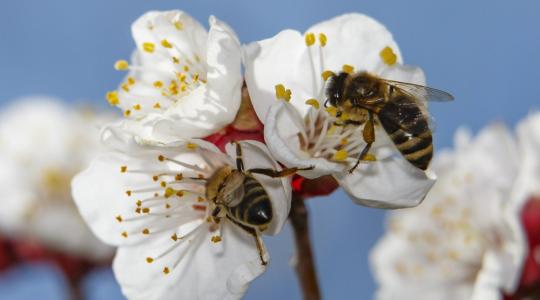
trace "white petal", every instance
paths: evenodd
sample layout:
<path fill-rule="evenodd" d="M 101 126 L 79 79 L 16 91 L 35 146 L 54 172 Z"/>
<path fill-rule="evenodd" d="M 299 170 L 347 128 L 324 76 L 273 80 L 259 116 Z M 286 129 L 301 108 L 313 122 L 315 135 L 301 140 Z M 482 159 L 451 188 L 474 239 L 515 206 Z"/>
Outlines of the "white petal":
<path fill-rule="evenodd" d="M 273 235 L 279 233 L 289 214 L 291 197 L 290 177 L 274 178 L 259 174 L 254 174 L 254 177 L 261 183 L 268 194 L 272 203 L 273 209 L 273 219 L 269 229 L 263 233 Z M 245 171 L 254 168 L 266 168 L 276 170 L 282 169 L 272 157 L 266 148 L 264 144 L 256 141 L 241 141 Z M 236 157 L 235 146 L 232 144 L 226 144 L 226 150 L 229 155 L 234 158 Z"/>
<path fill-rule="evenodd" d="M 306 31 L 316 34 L 323 33 L 327 36 L 328 40 L 327 45 L 323 48 L 324 58 L 324 66 L 325 70 L 340 71 L 344 64 L 354 66 L 356 70 L 374 71 L 381 62 L 380 52 L 386 47 L 391 47 L 397 57 L 397 63 L 401 63 L 402 60 L 399 48 L 393 38 L 392 34 L 387 30 L 385 26 L 368 16 L 356 13 L 341 15 L 320 23 L 313 26 Z"/>
<path fill-rule="evenodd" d="M 171 247 L 174 242 L 170 239 L 170 235 L 155 236 L 146 243 L 135 246 L 120 248 L 114 262 L 114 271 L 125 295 L 130 299 L 217 299 L 240 299 L 247 289 L 249 282 L 264 272 L 265 267 L 261 265 L 257 249 L 253 237 L 238 227 L 226 222 L 222 227 L 222 241 L 217 244 L 211 242 L 211 237 L 217 233 L 209 232 L 207 225 L 203 225 L 187 239 L 182 241 L 182 245 L 163 257 L 156 260 L 150 264 L 146 262 L 146 257 L 156 257 Z M 163 273 L 165 267 L 169 268 L 170 274 Z"/>
<path fill-rule="evenodd" d="M 313 170 L 302 171 L 298 174 L 308 178 L 314 178 L 335 173 L 341 173 L 346 169 L 346 165 L 332 162 L 324 158 L 316 158 L 305 152 L 300 149 L 300 143 L 298 135 L 301 131 L 304 123 L 302 116 L 298 113 L 290 103 L 283 101 L 276 101 L 271 107 L 266 117 L 266 124 L 264 128 L 265 138 L 268 147 L 278 161 L 289 167 L 297 167 L 304 168 L 314 166 Z"/>
<path fill-rule="evenodd" d="M 208 34 L 198 22 L 182 11 L 166 11 L 164 12 L 149 12 L 137 20 L 133 26 L 133 35 L 139 48 L 132 58 L 133 70 L 128 75 L 136 82 L 127 90 L 119 89 L 119 105 L 124 111 L 129 110 L 131 118 L 136 119 L 139 124 L 131 128 L 140 131 L 139 135 L 148 139 L 166 142 L 181 138 L 200 138 L 210 135 L 233 121 L 239 107 L 242 81 L 241 68 L 241 46 L 234 32 L 227 25 L 213 17 L 209 19 L 210 27 Z M 163 95 L 163 89 L 170 94 L 169 82 L 175 82 L 180 92 L 171 96 Z M 181 90 L 183 83 L 177 80 L 181 74 L 186 75 L 186 92 Z M 153 50 L 149 52 L 144 50 L 144 43 L 151 43 Z M 155 82 L 161 83 L 163 88 L 155 88 Z M 180 61 L 173 64 L 173 58 Z M 192 79 L 196 75 L 199 79 Z"/>
<path fill-rule="evenodd" d="M 425 172 L 416 168 L 400 156 L 392 156 L 387 158 L 379 160 L 373 163 L 361 163 L 353 173 L 336 176 L 340 184 L 356 203 L 372 207 L 385 208 L 399 208 L 416 206 L 422 202 L 436 180 L 436 175 L 429 171 Z"/>

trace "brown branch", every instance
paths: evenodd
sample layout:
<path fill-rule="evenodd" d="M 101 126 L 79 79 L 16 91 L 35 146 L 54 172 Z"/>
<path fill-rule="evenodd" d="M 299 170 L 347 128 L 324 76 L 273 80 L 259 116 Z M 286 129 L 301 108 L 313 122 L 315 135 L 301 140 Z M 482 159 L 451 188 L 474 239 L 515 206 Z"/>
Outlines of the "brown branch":
<path fill-rule="evenodd" d="M 293 194 L 290 214 L 289 219 L 293 228 L 296 247 L 296 252 L 297 260 L 295 268 L 302 292 L 304 300 L 320 300 L 321 298 L 316 271 L 309 233 L 308 213 L 304 201 L 300 196 Z"/>

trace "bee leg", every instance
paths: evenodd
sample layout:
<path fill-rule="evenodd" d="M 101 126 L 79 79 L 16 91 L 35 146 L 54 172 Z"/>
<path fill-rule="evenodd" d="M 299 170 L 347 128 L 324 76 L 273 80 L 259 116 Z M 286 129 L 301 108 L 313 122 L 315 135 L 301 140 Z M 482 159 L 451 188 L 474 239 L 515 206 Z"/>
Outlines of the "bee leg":
<path fill-rule="evenodd" d="M 311 170 L 315 167 L 313 166 L 309 166 L 311 167 L 301 168 L 295 168 L 297 167 L 282 169 L 284 170 L 279 171 L 271 169 L 257 168 L 249 169 L 248 171 L 252 173 L 259 174 L 260 174 L 274 178 L 284 177 L 292 175 L 298 172 L 298 171 L 307 170 Z"/>
<path fill-rule="evenodd" d="M 368 116 L 369 116 L 367 121 L 364 126 L 363 131 L 363 138 L 366 143 L 367 143 L 363 150 L 361 152 L 355 164 L 349 171 L 349 173 L 352 173 L 358 166 L 360 162 L 360 161 L 365 160 L 364 159 L 368 153 L 374 141 L 375 141 L 375 137 L 374 124 L 372 112 L 369 112 Z"/>
<path fill-rule="evenodd" d="M 233 141 L 232 144 L 233 142 L 236 146 L 236 161 L 237 169 L 242 172 L 244 171 L 243 157 L 242 150 L 240 143 Z"/>
<path fill-rule="evenodd" d="M 265 258 L 266 251 L 261 237 L 259 231 L 254 228 L 249 227 L 244 225 L 240 223 L 228 216 L 226 218 L 238 226 L 251 235 L 255 238 L 256 245 L 262 265 L 266 265 L 269 263 L 268 262 Z"/>

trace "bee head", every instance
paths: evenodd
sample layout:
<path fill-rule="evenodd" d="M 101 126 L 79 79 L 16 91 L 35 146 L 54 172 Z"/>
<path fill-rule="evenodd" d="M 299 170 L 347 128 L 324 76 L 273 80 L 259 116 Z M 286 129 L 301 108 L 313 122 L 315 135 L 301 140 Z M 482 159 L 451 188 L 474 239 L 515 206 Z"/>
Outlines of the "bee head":
<path fill-rule="evenodd" d="M 332 75 L 329 79 L 328 85 L 326 91 L 327 102 L 332 106 L 337 107 L 342 100 L 345 88 L 345 84 L 347 77 L 348 79 L 349 73 L 342 72 L 336 75 Z"/>

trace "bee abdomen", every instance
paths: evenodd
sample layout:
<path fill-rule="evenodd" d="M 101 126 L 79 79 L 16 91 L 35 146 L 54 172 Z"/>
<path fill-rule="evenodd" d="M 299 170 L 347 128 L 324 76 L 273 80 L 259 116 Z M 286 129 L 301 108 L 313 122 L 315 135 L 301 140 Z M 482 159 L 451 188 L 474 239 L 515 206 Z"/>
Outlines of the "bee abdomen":
<path fill-rule="evenodd" d="M 236 206 L 228 208 L 231 215 L 237 220 L 246 225 L 257 226 L 265 225 L 270 223 L 273 215 L 272 206 L 268 195 L 260 183 L 255 179 L 247 176 L 243 183 L 245 192 L 242 201 Z"/>
<path fill-rule="evenodd" d="M 429 132 L 425 132 L 422 136 L 413 136 L 404 132 L 400 129 L 391 134 L 390 136 L 398 149 L 408 161 L 416 167 L 421 169 L 426 170 L 432 158 L 433 154 L 432 136 Z"/>
<path fill-rule="evenodd" d="M 414 101 L 406 97 L 400 97 L 384 106 L 379 113 L 379 119 L 381 124 L 403 156 L 412 164 L 419 169 L 426 170 L 432 158 L 433 154 L 432 135 L 426 119 L 417 105 L 415 105 Z"/>

